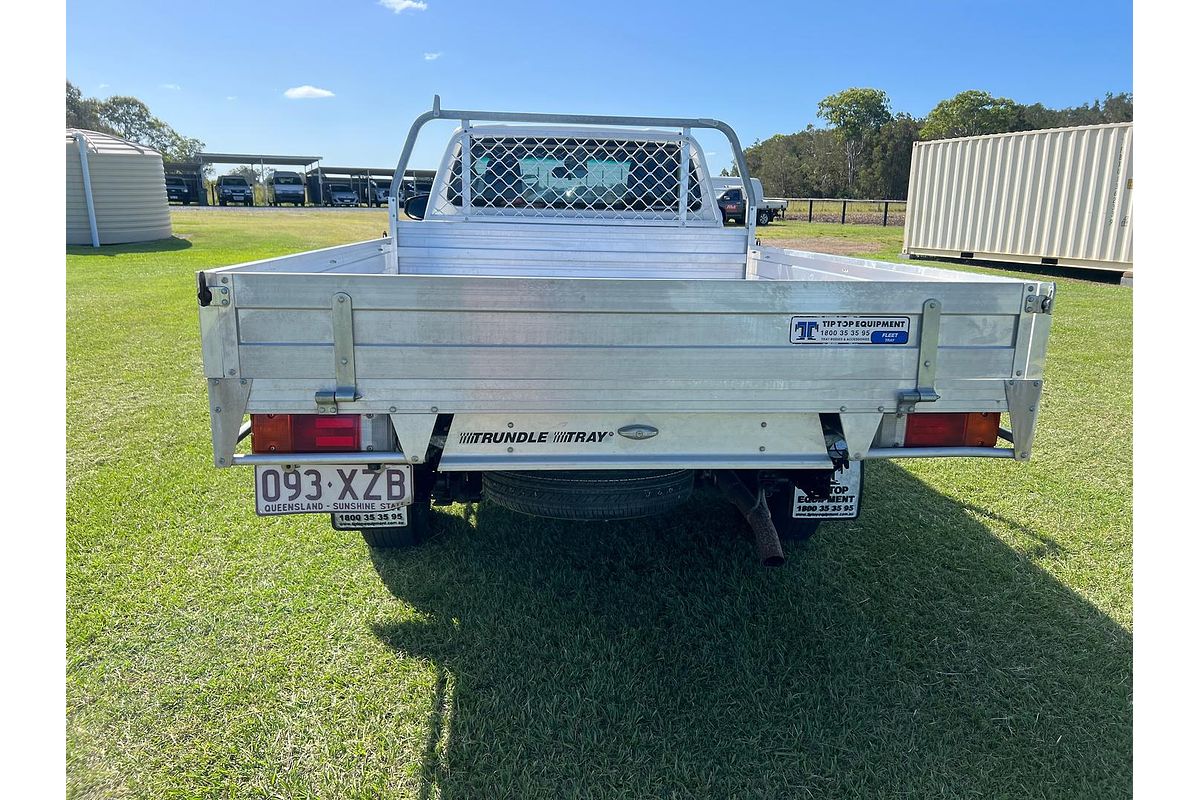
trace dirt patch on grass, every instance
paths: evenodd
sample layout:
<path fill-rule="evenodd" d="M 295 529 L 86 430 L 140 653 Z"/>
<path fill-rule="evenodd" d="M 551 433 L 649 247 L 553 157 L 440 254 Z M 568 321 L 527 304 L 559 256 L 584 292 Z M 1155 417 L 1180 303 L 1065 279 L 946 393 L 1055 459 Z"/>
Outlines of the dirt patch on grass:
<path fill-rule="evenodd" d="M 882 226 L 883 218 L 882 210 L 871 212 L 864 212 L 848 211 L 845 220 L 845 224 Z M 828 213 L 818 210 L 814 215 L 812 221 L 824 223 L 842 223 L 840 212 Z M 892 208 L 889 213 L 888 220 L 888 226 L 903 227 L 905 220 L 905 213 Z M 798 213 L 794 211 L 789 212 L 789 218 L 801 221 L 807 221 L 807 210 L 802 208 Z"/>
<path fill-rule="evenodd" d="M 879 247 L 873 243 L 856 240 L 822 236 L 818 237 L 782 238 L 763 239 L 763 245 L 789 249 L 794 249 L 838 255 L 853 255 L 877 251 Z"/>

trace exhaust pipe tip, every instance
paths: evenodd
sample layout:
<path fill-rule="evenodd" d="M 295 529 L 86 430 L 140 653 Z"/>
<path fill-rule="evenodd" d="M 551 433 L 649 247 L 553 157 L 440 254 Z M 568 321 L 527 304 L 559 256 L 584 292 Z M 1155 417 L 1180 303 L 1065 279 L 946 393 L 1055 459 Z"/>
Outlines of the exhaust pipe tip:
<path fill-rule="evenodd" d="M 732 471 L 721 471 L 716 474 L 717 485 L 730 502 L 737 507 L 749 524 L 753 533 L 759 561 L 765 567 L 780 567 L 786 562 L 780 540 L 763 493 L 761 489 L 755 497 Z"/>
<path fill-rule="evenodd" d="M 786 560 L 782 551 L 781 543 L 765 502 L 759 502 L 746 517 L 754 533 L 756 548 L 760 562 L 765 567 L 778 567 L 783 565 Z"/>

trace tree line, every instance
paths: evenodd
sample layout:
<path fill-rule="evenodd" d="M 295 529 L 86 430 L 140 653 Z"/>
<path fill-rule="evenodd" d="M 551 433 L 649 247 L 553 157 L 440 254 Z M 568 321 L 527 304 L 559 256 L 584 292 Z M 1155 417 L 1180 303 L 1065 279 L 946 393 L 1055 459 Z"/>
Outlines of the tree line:
<path fill-rule="evenodd" d="M 979 90 L 967 90 L 938 103 L 923 119 L 893 109 L 885 91 L 871 88 L 850 88 L 820 100 L 816 113 L 829 127 L 817 128 L 810 124 L 801 132 L 777 135 L 756 142 L 745 150 L 746 163 L 752 174 L 760 179 L 767 196 L 850 198 L 907 199 L 912 146 L 915 141 L 1071 126 L 1132 121 L 1132 94 L 1123 92 L 1075 107 L 1051 109 L 1040 103 L 1023 104 Z M 84 97 L 78 87 L 66 81 L 66 126 L 113 134 L 158 150 L 167 161 L 190 161 L 205 147 L 202 141 L 178 133 L 170 125 L 154 116 L 141 100 L 127 95 L 103 99 Z M 244 174 L 254 185 L 261 181 L 257 172 L 249 167 L 233 171 Z M 736 175 L 736 166 L 722 170 L 721 175 Z"/>
<path fill-rule="evenodd" d="M 1026 105 L 979 90 L 968 90 L 940 102 L 922 119 L 903 112 L 893 114 L 889 98 L 881 89 L 851 88 L 822 99 L 816 113 L 829 127 L 817 128 L 810 124 L 805 130 L 757 141 L 745 150 L 746 163 L 752 174 L 761 180 L 765 195 L 779 197 L 802 197 L 906 199 L 913 142 L 918 141 L 1018 131 L 1132 121 L 1133 106 L 1131 93 L 1107 94 L 1103 101 L 1055 110 L 1038 103 Z M 735 167 L 722 170 L 722 175 L 737 174 Z"/>
<path fill-rule="evenodd" d="M 104 99 L 84 97 L 78 87 L 67 80 L 66 85 L 66 127 L 92 130 L 117 136 L 157 150 L 166 160 L 179 161 L 190 160 L 204 149 L 204 141 L 181 135 L 168 124 L 154 116 L 142 101 L 132 96 L 115 96 Z"/>

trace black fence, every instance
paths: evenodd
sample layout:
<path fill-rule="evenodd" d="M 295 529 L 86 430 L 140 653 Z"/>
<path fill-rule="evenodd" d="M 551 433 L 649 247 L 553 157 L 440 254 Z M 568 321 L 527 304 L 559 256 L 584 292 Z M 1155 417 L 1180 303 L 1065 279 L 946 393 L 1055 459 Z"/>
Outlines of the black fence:
<path fill-rule="evenodd" d="M 898 225 L 902 226 L 905 220 L 907 201 L 901 200 L 818 198 L 786 198 L 787 205 L 783 218 L 811 222 L 830 222 L 843 224 Z"/>

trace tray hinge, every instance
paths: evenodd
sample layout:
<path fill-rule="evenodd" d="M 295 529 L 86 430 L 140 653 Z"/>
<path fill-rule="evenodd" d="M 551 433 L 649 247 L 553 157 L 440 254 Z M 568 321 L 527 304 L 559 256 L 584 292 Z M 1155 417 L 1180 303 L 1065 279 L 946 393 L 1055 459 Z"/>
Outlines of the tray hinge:
<path fill-rule="evenodd" d="M 230 296 L 230 287 L 223 285 L 208 286 L 205 282 L 204 273 L 200 273 L 201 277 L 199 281 L 197 298 L 201 307 L 216 306 L 228 307 L 231 303 Z"/>
<path fill-rule="evenodd" d="M 1024 309 L 1026 313 L 1044 313 L 1048 314 L 1052 313 L 1054 298 L 1053 290 L 1040 294 L 1027 294 L 1025 298 L 1025 307 Z"/>
<path fill-rule="evenodd" d="M 911 413 L 917 403 L 937 401 L 940 397 L 934 388 L 936 373 L 938 346 L 940 334 L 940 323 L 941 303 L 935 299 L 928 299 L 923 303 L 920 339 L 918 350 L 918 365 L 915 389 L 901 392 L 898 397 L 898 409 L 900 413 Z"/>
<path fill-rule="evenodd" d="M 314 393 L 318 414 L 338 414 L 338 404 L 353 402 L 360 398 L 356 388 L 353 327 L 353 314 L 351 297 L 346 292 L 339 292 L 332 295 L 331 312 L 334 358 L 335 388 L 331 390 L 321 390 Z"/>

